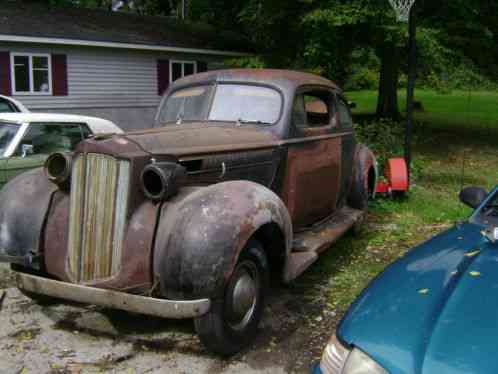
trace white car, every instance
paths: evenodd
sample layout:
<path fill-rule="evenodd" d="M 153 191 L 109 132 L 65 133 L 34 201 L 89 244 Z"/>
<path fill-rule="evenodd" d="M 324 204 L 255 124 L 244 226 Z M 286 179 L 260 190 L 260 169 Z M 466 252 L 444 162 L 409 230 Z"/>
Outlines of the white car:
<path fill-rule="evenodd" d="M 65 152 L 70 151 L 81 141 L 95 134 L 124 133 L 121 129 L 110 121 L 99 118 L 75 115 L 30 113 L 0 113 L 0 187 L 15 176 L 30 169 L 42 166 L 49 155 L 59 151 Z"/>
<path fill-rule="evenodd" d="M 16 100 L 9 97 L 0 95 L 0 113 L 29 113 L 29 110 L 20 102 Z"/>

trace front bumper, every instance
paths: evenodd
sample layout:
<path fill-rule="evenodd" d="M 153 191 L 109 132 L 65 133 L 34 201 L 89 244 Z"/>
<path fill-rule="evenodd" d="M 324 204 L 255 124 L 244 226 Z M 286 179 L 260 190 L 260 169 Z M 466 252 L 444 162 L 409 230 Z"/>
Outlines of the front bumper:
<path fill-rule="evenodd" d="M 30 292 L 73 301 L 82 303 L 91 304 L 143 314 L 158 317 L 172 319 L 182 319 L 199 317 L 205 314 L 209 311 L 212 302 L 208 299 L 188 301 L 178 301 L 161 299 L 141 296 L 120 292 L 79 285 L 50 279 L 19 272 L 15 272 L 16 281 L 18 288 Z"/>

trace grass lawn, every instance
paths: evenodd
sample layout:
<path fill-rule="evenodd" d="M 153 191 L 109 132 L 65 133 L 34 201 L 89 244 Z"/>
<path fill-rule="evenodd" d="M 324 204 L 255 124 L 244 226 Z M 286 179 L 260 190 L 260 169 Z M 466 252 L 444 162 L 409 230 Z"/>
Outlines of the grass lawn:
<path fill-rule="evenodd" d="M 473 91 L 469 93 L 468 91 L 453 91 L 448 94 L 440 94 L 431 90 L 417 90 L 415 96 L 416 101 L 421 102 L 424 110 L 415 114 L 416 119 L 428 123 L 432 129 L 445 129 L 452 130 L 456 128 L 459 131 L 469 128 L 476 129 L 482 132 L 489 131 L 490 128 L 498 127 L 498 92 Z M 377 92 L 373 91 L 359 91 L 357 92 L 349 92 L 347 96 L 351 100 L 357 103 L 357 107 L 353 113 L 358 115 L 370 114 L 375 112 L 377 101 Z M 406 90 L 400 90 L 398 94 L 400 107 L 404 112 L 406 105 Z"/>
<path fill-rule="evenodd" d="M 472 111 L 466 119 L 466 93 L 456 92 L 450 95 L 439 95 L 430 91 L 417 91 L 416 96 L 423 104 L 425 112 L 417 114 L 417 120 L 425 124 L 418 129 L 417 142 L 414 146 L 414 162 L 418 170 L 409 196 L 402 200 L 378 199 L 370 204 L 369 223 L 362 235 L 356 238 L 349 236 L 342 239 L 328 251 L 295 287 L 309 287 L 310 283 L 325 288 L 326 304 L 338 314 L 335 323 L 368 282 L 392 262 L 405 254 L 407 250 L 451 226 L 457 221 L 465 219 L 470 213 L 469 209 L 459 202 L 458 195 L 462 185 L 481 185 L 489 189 L 498 183 L 498 93 L 474 93 L 472 97 Z M 373 113 L 375 106 L 375 92 L 354 92 L 347 96 L 358 103 L 357 114 Z M 462 182 L 462 162 L 465 155 L 465 175 Z M 485 129 L 485 133 L 476 132 L 476 128 Z"/>

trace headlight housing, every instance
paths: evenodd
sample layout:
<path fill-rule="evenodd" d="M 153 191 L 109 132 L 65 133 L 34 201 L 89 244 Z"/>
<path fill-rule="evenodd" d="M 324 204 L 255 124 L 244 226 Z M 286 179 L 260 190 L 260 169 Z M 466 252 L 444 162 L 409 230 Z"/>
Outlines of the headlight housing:
<path fill-rule="evenodd" d="M 143 191 L 146 197 L 154 201 L 159 201 L 166 200 L 174 195 L 178 192 L 178 188 L 182 185 L 186 177 L 186 169 L 179 164 L 168 162 L 160 162 L 147 165 L 144 169 L 141 176 Z"/>
<path fill-rule="evenodd" d="M 320 364 L 320 368 L 323 374 L 388 374 L 388 372 L 362 351 L 356 348 L 350 350 L 338 341 L 337 337 L 334 335 L 325 349 Z"/>
<path fill-rule="evenodd" d="M 49 156 L 45 162 L 44 168 L 48 179 L 53 183 L 58 185 L 60 187 L 68 187 L 71 174 L 72 166 L 72 155 L 70 154 L 58 152 L 53 154 Z"/>

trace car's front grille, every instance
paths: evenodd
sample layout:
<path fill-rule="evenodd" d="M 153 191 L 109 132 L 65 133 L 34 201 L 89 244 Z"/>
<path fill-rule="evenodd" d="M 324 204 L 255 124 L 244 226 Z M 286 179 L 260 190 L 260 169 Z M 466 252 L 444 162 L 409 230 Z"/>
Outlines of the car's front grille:
<path fill-rule="evenodd" d="M 125 230 L 129 183 L 129 162 L 118 160 L 110 156 L 91 153 L 84 155 L 79 155 L 75 160 L 73 165 L 70 198 L 70 214 L 68 248 L 68 257 L 69 271 L 74 282 L 81 283 L 90 282 L 109 278 L 117 274 L 119 270 Z"/>

